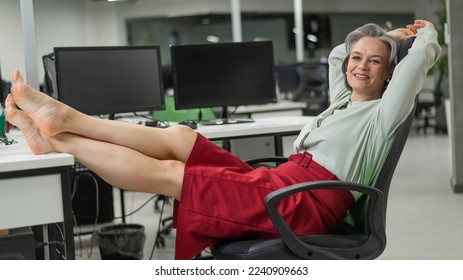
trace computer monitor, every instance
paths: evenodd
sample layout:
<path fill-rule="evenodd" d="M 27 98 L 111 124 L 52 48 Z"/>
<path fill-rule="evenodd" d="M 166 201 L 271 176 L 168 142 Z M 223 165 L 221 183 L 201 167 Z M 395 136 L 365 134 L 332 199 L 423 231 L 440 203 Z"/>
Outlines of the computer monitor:
<path fill-rule="evenodd" d="M 129 46 L 119 47 L 114 46 L 110 47 L 58 47 L 54 48 L 58 94 L 58 99 L 64 103 L 84 113 L 92 115 L 102 115 L 109 114 L 112 119 L 116 113 L 125 113 L 161 110 L 165 109 L 164 96 L 164 91 L 162 82 L 161 59 L 159 46 Z"/>
<path fill-rule="evenodd" d="M 272 103 L 277 102 L 274 67 L 273 46 L 271 41 L 257 41 L 253 42 L 238 42 L 171 46 L 171 57 L 173 76 L 175 104 L 176 109 L 208 108 L 213 107 L 222 107 L 222 118 L 204 123 L 206 124 L 216 124 L 233 123 L 253 120 L 231 119 L 228 115 L 228 106 L 252 105 Z"/>

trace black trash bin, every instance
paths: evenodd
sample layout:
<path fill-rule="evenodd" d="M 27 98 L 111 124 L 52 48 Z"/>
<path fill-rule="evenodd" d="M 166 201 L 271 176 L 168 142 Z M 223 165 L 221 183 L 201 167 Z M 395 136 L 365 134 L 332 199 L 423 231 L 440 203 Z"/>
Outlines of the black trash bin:
<path fill-rule="evenodd" d="M 144 243 L 146 238 L 143 225 L 135 224 L 119 224 L 102 227 L 95 232 L 96 241 L 100 249 L 101 259 L 106 260 L 139 260 L 143 258 L 143 251 Z"/>

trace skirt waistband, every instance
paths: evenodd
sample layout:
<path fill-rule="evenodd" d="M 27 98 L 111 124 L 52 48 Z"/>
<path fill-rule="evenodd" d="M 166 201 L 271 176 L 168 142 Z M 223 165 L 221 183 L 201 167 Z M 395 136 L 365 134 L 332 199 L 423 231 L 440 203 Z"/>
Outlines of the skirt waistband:
<path fill-rule="evenodd" d="M 309 171 L 318 173 L 319 174 L 323 177 L 328 178 L 328 180 L 337 180 L 337 179 L 336 175 L 335 175 L 325 168 L 313 160 L 313 158 L 311 154 L 307 152 L 303 152 L 305 153 L 299 153 L 290 155 L 288 158 L 289 161 L 292 161 L 296 163 L 305 169 Z"/>

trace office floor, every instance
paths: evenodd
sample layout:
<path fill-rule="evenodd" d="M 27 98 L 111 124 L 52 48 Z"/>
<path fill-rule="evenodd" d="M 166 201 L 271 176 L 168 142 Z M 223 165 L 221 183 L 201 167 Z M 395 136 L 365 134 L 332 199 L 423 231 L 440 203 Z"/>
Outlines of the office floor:
<path fill-rule="evenodd" d="M 406 260 L 415 259 L 425 260 L 430 259 L 463 259 L 463 194 L 455 194 L 450 186 L 451 165 L 449 139 L 447 135 L 435 134 L 431 130 L 425 135 L 412 130 L 398 166 L 393 180 L 389 197 L 387 221 L 387 233 L 388 241 L 385 251 L 378 259 Z M 159 217 L 159 211 L 155 211 L 153 201 L 151 201 L 138 212 L 127 218 L 127 223 L 136 223 L 145 225 L 146 240 L 144 248 L 144 259 L 172 259 L 174 252 L 174 231 L 165 237 L 165 247 L 153 248 Z M 100 259 L 99 249 L 89 235 L 75 237 L 77 259 Z M 126 193 L 126 212 L 132 212 L 152 196 L 139 193 Z M 165 216 L 169 216 L 172 210 L 172 204 L 166 204 Z M 118 192 L 115 192 L 116 216 L 118 212 Z"/>

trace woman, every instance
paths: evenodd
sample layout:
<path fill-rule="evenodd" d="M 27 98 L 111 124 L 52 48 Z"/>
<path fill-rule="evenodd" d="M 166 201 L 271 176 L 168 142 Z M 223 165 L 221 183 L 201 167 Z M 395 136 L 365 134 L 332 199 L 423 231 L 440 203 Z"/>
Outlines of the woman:
<path fill-rule="evenodd" d="M 208 246 L 228 238 L 251 237 L 262 238 L 278 236 L 265 211 L 263 199 L 269 192 L 293 184 L 306 181 L 338 179 L 364 183 L 371 183 L 380 167 L 396 128 L 408 115 L 428 69 L 435 63 L 440 51 L 435 30 L 431 22 L 417 20 L 413 24 L 386 34 L 378 25 L 369 24 L 359 28 L 348 35 L 345 44 L 334 49 L 329 58 L 330 76 L 331 106 L 317 118 L 315 122 L 304 127 L 295 143 L 295 154 L 291 155 L 288 162 L 270 170 L 263 168 L 254 169 L 185 126 L 175 126 L 165 129 L 150 128 L 94 118 L 83 114 L 29 87 L 17 71 L 13 76 L 14 86 L 6 101 L 6 117 L 9 122 L 22 130 L 33 153 L 67 152 L 75 156 L 76 160 L 94 171 L 110 184 L 128 190 L 162 194 L 175 198 L 174 218 L 177 229 L 176 238 L 176 259 L 190 259 Z M 282 215 L 296 234 L 330 233 L 344 216 L 358 195 L 345 190 L 320 190 L 301 193 L 283 201 L 279 206 Z M 418 36 L 408 55 L 397 67 L 393 76 L 397 46 L 397 39 L 404 39 L 410 36 Z"/>

